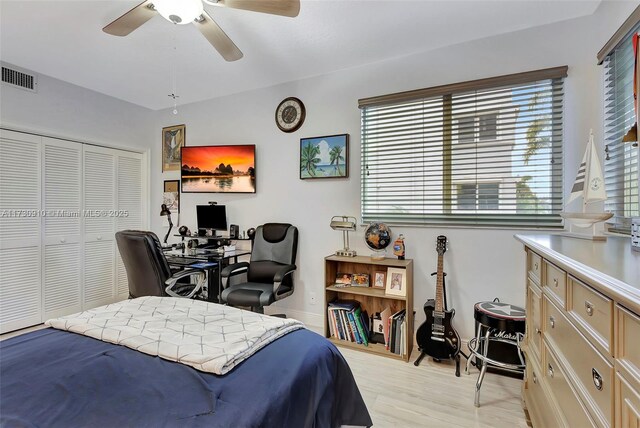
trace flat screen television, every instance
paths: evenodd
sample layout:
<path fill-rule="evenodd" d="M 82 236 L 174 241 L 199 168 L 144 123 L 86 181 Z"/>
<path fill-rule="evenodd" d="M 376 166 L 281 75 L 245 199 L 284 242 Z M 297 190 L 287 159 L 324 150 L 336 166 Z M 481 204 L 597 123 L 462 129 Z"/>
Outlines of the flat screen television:
<path fill-rule="evenodd" d="M 218 145 L 216 146 L 195 146 L 181 147 L 181 184 L 182 192 L 189 193 L 256 193 L 255 156 L 255 145 Z"/>

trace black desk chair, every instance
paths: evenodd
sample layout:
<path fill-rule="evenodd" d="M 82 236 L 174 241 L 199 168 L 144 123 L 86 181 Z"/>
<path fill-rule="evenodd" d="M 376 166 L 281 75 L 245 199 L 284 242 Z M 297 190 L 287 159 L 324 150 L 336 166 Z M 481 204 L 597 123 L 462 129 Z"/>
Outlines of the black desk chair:
<path fill-rule="evenodd" d="M 263 313 L 265 307 L 294 293 L 293 273 L 296 269 L 295 263 L 297 250 L 298 232 L 297 228 L 289 224 L 275 223 L 268 223 L 257 227 L 253 244 L 250 262 L 235 263 L 224 268 L 221 273 L 222 288 L 221 302 L 233 306 L 250 307 L 252 311 Z"/>
<path fill-rule="evenodd" d="M 166 296 L 191 298 L 201 291 L 206 281 L 205 272 L 201 269 L 186 268 L 173 274 L 164 255 L 159 239 L 153 232 L 144 231 L 125 230 L 116 233 L 116 239 L 119 251 L 127 273 L 129 289 L 129 297 L 133 298 L 145 296 Z M 196 283 L 188 283 L 178 282 L 179 279 L 194 276 Z"/>

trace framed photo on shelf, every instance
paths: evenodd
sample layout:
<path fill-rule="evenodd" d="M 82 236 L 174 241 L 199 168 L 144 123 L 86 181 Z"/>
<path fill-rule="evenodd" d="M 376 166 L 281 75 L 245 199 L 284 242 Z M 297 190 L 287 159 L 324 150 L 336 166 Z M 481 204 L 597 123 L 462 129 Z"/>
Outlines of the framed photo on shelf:
<path fill-rule="evenodd" d="M 349 134 L 341 134 L 321 137 L 303 138 L 300 141 L 300 179 L 348 178 L 349 168 Z"/>
<path fill-rule="evenodd" d="M 184 124 L 162 128 L 162 171 L 179 171 L 181 164 L 181 148 L 184 146 L 186 137 L 186 127 Z"/>
<path fill-rule="evenodd" d="M 372 285 L 374 288 L 378 288 L 385 289 L 386 285 L 386 272 L 382 271 L 376 271 L 374 274 L 374 280 Z"/>
<path fill-rule="evenodd" d="M 164 183 L 163 204 L 165 204 L 171 213 L 180 213 L 180 190 L 180 180 L 165 180 Z"/>
<path fill-rule="evenodd" d="M 350 273 L 337 273 L 335 283 L 334 285 L 337 287 L 347 287 L 351 286 L 352 280 L 353 275 Z"/>
<path fill-rule="evenodd" d="M 355 287 L 369 287 L 369 275 L 364 273 L 362 274 L 353 274 L 352 276 L 352 280 L 351 285 Z"/>
<path fill-rule="evenodd" d="M 387 269 L 385 294 L 400 296 L 406 296 L 406 269 L 400 268 L 393 268 L 391 267 Z"/>

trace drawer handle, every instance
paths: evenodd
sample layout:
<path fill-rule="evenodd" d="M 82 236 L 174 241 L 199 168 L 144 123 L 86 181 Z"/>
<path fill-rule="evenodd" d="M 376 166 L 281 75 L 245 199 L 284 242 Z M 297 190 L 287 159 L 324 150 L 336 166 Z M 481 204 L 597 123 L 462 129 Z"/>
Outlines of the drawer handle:
<path fill-rule="evenodd" d="M 592 368 L 592 376 L 594 385 L 598 391 L 602 390 L 603 386 L 603 380 L 602 378 L 595 368 Z"/>
<path fill-rule="evenodd" d="M 540 329 L 536 327 L 535 329 L 535 333 L 537 334 L 541 334 L 541 330 Z"/>
<path fill-rule="evenodd" d="M 559 286 L 558 285 L 558 280 L 557 278 L 553 278 L 553 282 L 555 287 Z"/>
<path fill-rule="evenodd" d="M 548 364 L 548 369 L 549 377 L 553 378 L 554 376 L 554 370 L 552 366 L 550 365 L 552 364 Z"/>
<path fill-rule="evenodd" d="M 534 384 L 537 384 L 537 378 L 535 373 L 533 373 L 532 376 L 532 380 Z"/>
<path fill-rule="evenodd" d="M 534 263 L 534 270 L 538 270 L 538 263 Z"/>
<path fill-rule="evenodd" d="M 555 321 L 554 317 L 550 316 L 549 318 L 549 322 L 552 329 L 555 328 Z"/>
<path fill-rule="evenodd" d="M 61 243 L 65 243 L 66 241 L 66 239 L 65 238 L 61 238 L 60 241 Z"/>
<path fill-rule="evenodd" d="M 588 301 L 585 301 L 585 307 L 586 311 L 589 316 L 592 316 L 594 311 L 594 307 L 593 304 Z"/>
<path fill-rule="evenodd" d="M 97 240 L 102 240 L 102 236 L 97 236 Z"/>

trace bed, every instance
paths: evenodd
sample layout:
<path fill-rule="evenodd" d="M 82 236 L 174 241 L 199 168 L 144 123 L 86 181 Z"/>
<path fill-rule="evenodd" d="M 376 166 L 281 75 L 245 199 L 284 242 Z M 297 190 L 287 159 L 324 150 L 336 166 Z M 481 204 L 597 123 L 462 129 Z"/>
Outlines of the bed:
<path fill-rule="evenodd" d="M 0 425 L 5 427 L 41 426 L 96 427 L 338 427 L 342 425 L 371 426 L 372 422 L 348 365 L 334 346 L 323 337 L 304 328 L 292 331 L 263 346 L 224 375 L 203 372 L 190 366 L 72 332 L 46 328 L 0 342 Z"/>

